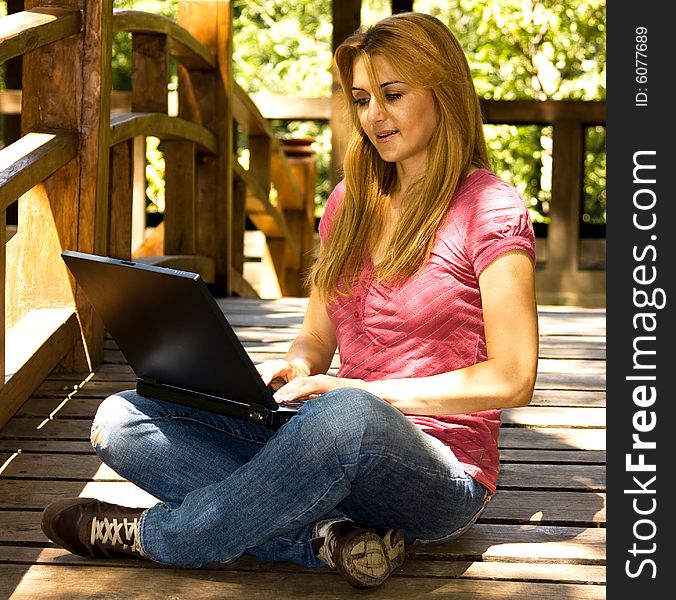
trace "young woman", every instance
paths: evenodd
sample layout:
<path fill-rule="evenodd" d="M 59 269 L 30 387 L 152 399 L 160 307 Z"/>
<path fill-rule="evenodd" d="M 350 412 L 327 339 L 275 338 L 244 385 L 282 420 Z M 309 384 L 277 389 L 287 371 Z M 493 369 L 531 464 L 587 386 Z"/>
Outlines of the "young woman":
<path fill-rule="evenodd" d="M 536 378 L 538 335 L 534 280 L 534 237 L 527 209 L 516 190 L 490 172 L 479 104 L 463 52 L 446 25 L 426 14 L 407 13 L 389 17 L 343 42 L 334 55 L 354 128 L 344 162 L 344 180 L 333 190 L 319 228 L 321 248 L 311 276 L 313 286 L 302 328 L 285 358 L 258 365 L 264 382 L 283 381 L 275 396 L 279 403 L 306 400 L 298 414 L 277 430 L 144 397 L 128 390 L 102 402 L 92 426 L 92 444 L 104 462 L 161 501 L 149 509 L 126 508 L 92 499 L 62 499 L 45 508 L 42 530 L 56 543 L 84 556 L 142 556 L 163 564 L 196 567 L 216 562 L 229 563 L 248 553 L 268 561 L 291 561 L 310 567 L 333 566 L 355 587 L 377 587 L 403 562 L 406 544 L 438 543 L 456 538 L 473 524 L 495 492 L 499 465 L 498 440 L 501 408 L 528 405 Z M 326 375 L 337 347 L 341 365 L 336 376 Z"/>

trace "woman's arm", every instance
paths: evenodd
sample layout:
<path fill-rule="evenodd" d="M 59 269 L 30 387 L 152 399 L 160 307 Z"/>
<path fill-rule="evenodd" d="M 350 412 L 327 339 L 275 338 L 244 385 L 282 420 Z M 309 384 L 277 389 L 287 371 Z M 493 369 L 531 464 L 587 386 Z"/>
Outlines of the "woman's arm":
<path fill-rule="evenodd" d="M 267 386 L 277 378 L 287 382 L 298 377 L 327 373 L 336 349 L 337 343 L 333 326 L 326 312 L 325 305 L 319 297 L 317 293 L 313 291 L 310 296 L 305 316 L 299 333 L 286 355 L 285 359 L 266 361 L 258 365 L 257 368 Z"/>
<path fill-rule="evenodd" d="M 302 377 L 285 386 L 277 394 L 278 401 L 286 401 L 320 394 L 335 388 L 349 386 L 362 388 L 384 399 L 406 414 L 444 415 L 475 412 L 495 408 L 503 408 L 527 405 L 531 399 L 537 371 L 538 347 L 537 310 L 534 287 L 534 267 L 531 259 L 524 251 L 510 251 L 489 264 L 479 277 L 487 348 L 487 360 L 462 369 L 427 377 L 383 380 L 368 382 L 352 379 L 333 378 L 328 376 Z"/>

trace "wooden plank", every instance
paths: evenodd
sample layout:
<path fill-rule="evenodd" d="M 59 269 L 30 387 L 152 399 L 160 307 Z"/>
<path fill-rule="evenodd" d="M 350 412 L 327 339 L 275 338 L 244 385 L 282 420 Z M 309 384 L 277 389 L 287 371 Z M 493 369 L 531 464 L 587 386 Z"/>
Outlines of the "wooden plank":
<path fill-rule="evenodd" d="M 489 561 L 510 560 L 528 561 L 534 563 L 567 562 L 594 564 L 604 564 L 606 553 L 606 529 L 601 527 L 577 527 L 534 524 L 494 524 L 478 522 L 461 537 L 451 542 L 443 544 L 411 546 L 408 554 L 412 557 L 433 559 L 437 557 L 448 558 L 456 557 L 475 560 L 481 559 Z"/>
<path fill-rule="evenodd" d="M 544 491 L 523 489 L 518 491 L 508 490 L 499 490 L 483 512 L 480 518 L 482 522 L 502 523 L 539 523 L 555 525 L 568 525 L 588 527 L 605 523 L 605 493 L 558 491 Z"/>
<path fill-rule="evenodd" d="M 119 389 L 117 382 L 103 381 L 94 379 L 87 381 L 83 381 L 83 378 L 75 376 L 66 377 L 55 379 L 53 373 L 49 377 L 44 380 L 34 393 L 32 397 L 57 397 L 62 399 L 70 394 L 76 393 L 80 396 L 89 397 L 105 397 Z"/>
<path fill-rule="evenodd" d="M 0 510 L 13 510 L 17 509 L 33 511 L 42 510 L 50 502 L 66 497 L 92 497 L 114 503 L 135 507 L 150 507 L 157 503 L 157 499 L 142 490 L 130 482 L 120 481 L 97 481 L 93 482 L 71 481 L 41 481 L 39 487 L 33 482 L 18 480 L 0 479 Z"/>
<path fill-rule="evenodd" d="M 543 406 L 550 405 L 563 406 L 596 407 L 606 405 L 606 390 L 561 390 L 535 389 L 530 406 Z"/>
<path fill-rule="evenodd" d="M 78 395 L 74 395 L 71 397 L 54 397 L 50 398 L 32 397 L 23 404 L 16 414 L 17 417 L 22 417 L 59 418 L 92 418 L 103 397 L 92 398 L 82 397 Z M 111 394 L 119 390 L 111 390 Z"/>
<path fill-rule="evenodd" d="M 560 389 L 596 390 L 601 391 L 606 389 L 606 375 L 581 373 L 573 374 L 545 373 L 538 373 L 536 380 L 536 389 Z"/>
<path fill-rule="evenodd" d="M 606 452 L 601 450 L 544 450 L 516 449 L 504 448 L 500 450 L 500 459 L 502 463 L 518 462 L 525 463 L 552 463 L 552 468 L 556 468 L 554 463 L 577 464 L 592 464 L 605 465 L 606 461 Z"/>
<path fill-rule="evenodd" d="M 75 157 L 77 153 L 78 136 L 74 133 L 47 133 L 31 132 L 0 150 L 0 211 L 3 211 L 20 196 L 55 172 Z"/>
<path fill-rule="evenodd" d="M 536 427 L 521 428 L 517 427 L 502 427 L 498 443 L 501 448 L 523 449 L 572 450 L 605 450 L 605 429 L 580 429 L 557 427 L 540 428 Z M 86 419 L 54 419 L 47 422 L 39 418 L 13 418 L 0 433 L 0 439 L 61 439 L 73 441 L 89 440 L 90 421 Z"/>
<path fill-rule="evenodd" d="M 524 563 L 475 562 L 456 560 L 425 560 L 407 559 L 403 567 L 397 572 L 396 577 L 427 577 L 505 580 L 524 579 L 532 582 L 537 581 L 582 584 L 605 584 L 605 567 L 600 565 L 587 565 Z M 0 563 L 23 564 L 58 565 L 66 562 L 68 566 L 92 566 L 92 561 L 72 555 L 68 555 L 65 550 L 54 548 L 27 548 L 19 546 L 0 547 Z M 264 563 L 246 555 L 231 565 L 216 565 L 209 567 L 209 571 L 222 570 L 243 572 L 294 573 L 300 577 L 306 574 L 325 576 L 331 576 L 332 572 L 325 569 L 318 570 L 308 569 L 288 563 Z M 149 569 L 156 569 L 161 567 L 148 561 L 134 561 L 134 567 Z M 131 566 L 120 559 L 116 561 L 105 561 L 105 566 Z"/>
<path fill-rule="evenodd" d="M 0 63 L 4 63 L 13 57 L 17 57 L 72 35 L 79 33 L 81 29 L 81 12 L 70 8 L 46 7 L 39 7 L 7 15 L 0 20 Z"/>
<path fill-rule="evenodd" d="M 546 428 L 530 427 L 524 428 L 503 427 L 500 432 L 499 441 L 499 448 L 507 448 L 559 450 L 606 450 L 606 434 L 604 429 L 581 429 L 550 427 Z"/>
<path fill-rule="evenodd" d="M 328 570 L 319 577 L 312 576 L 300 577 L 294 572 L 261 573 L 257 572 L 247 573 L 235 570 L 209 570 L 208 575 L 202 570 L 155 569 L 151 578 L 142 567 L 131 566 L 124 569 L 97 568 L 93 567 L 35 565 L 28 568 L 18 565 L 0 565 L 0 594 L 13 600 L 33 600 L 36 596 L 44 600 L 68 598 L 74 600 L 96 597 L 109 597 L 111 590 L 128 589 L 132 581 L 137 595 L 145 600 L 166 600 L 166 589 L 178 598 L 218 598 L 224 600 L 231 598 L 254 598 L 262 600 L 281 600 L 285 598 L 341 599 L 362 597 L 364 592 L 352 588 L 336 573 Z M 369 591 L 369 597 L 377 599 L 402 600 L 451 597 L 455 600 L 475 600 L 479 597 L 489 600 L 513 598 L 565 598 L 569 600 L 593 600 L 605 598 L 605 586 L 514 581 L 500 581 L 429 577 L 408 577 L 402 574 L 396 574 L 379 588 Z"/>
<path fill-rule="evenodd" d="M 562 489 L 570 491 L 580 490 L 600 492 L 606 490 L 606 470 L 605 465 L 596 465 L 586 464 L 582 465 L 558 464 L 541 464 L 530 463 L 526 464 L 501 464 L 498 482 L 498 489 L 526 489 L 533 490 L 542 489 L 557 490 Z"/>
<path fill-rule="evenodd" d="M 598 428 L 606 427 L 606 413 L 605 408 L 590 408 L 542 406 L 526 406 L 517 408 L 502 410 L 502 423 L 520 426 L 541 426 Z"/>
<path fill-rule="evenodd" d="M 6 464 L 1 472 L 3 477 L 12 479 L 88 481 L 125 481 L 118 474 L 102 463 L 96 455 L 78 455 L 23 453 L 14 455 L 12 460 Z M 39 481 L 35 481 L 36 486 L 40 485 Z"/>
<path fill-rule="evenodd" d="M 61 454 L 91 454 L 95 453 L 89 441 L 46 440 L 22 440 L 0 439 L 0 450 L 13 453 L 17 451 L 26 452 L 45 452 Z"/>
<path fill-rule="evenodd" d="M 600 375 L 605 376 L 606 372 L 606 364 L 605 360 L 597 360 L 577 359 L 568 357 L 554 359 L 544 358 L 540 358 L 538 362 L 538 373 L 576 374 L 581 372 L 590 375 Z"/>

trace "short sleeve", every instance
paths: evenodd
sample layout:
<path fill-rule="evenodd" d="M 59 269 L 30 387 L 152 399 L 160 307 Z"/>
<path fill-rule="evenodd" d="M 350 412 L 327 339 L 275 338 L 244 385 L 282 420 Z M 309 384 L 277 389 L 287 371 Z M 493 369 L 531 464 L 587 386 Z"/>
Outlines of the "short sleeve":
<path fill-rule="evenodd" d="M 345 183 L 342 179 L 334 188 L 328 198 L 325 209 L 318 226 L 318 231 L 321 242 L 325 243 L 327 240 L 339 208 L 343 200 L 345 192 Z"/>
<path fill-rule="evenodd" d="M 514 187 L 504 182 L 480 189 L 468 208 L 467 214 L 465 247 L 477 277 L 492 262 L 504 253 L 515 250 L 521 250 L 527 253 L 535 263 L 536 258 L 534 232 L 531 218 L 522 197 Z"/>

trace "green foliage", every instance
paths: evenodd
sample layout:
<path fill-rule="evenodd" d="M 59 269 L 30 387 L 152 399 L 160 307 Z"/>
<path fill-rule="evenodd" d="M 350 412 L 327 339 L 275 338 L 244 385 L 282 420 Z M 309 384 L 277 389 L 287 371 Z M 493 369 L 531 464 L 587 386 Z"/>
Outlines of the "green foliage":
<path fill-rule="evenodd" d="M 526 2 L 522 0 L 503 0 L 496 2 L 485 0 L 462 0 L 452 3 L 436 0 L 417 0 L 414 9 L 435 15 L 447 24 L 458 38 L 468 57 L 478 94 L 484 98 L 499 99 L 574 100 L 601 100 L 606 98 L 605 0 L 589 0 L 572 3 L 549 0 Z M 514 183 L 523 195 L 535 221 L 548 222 L 548 210 L 551 197 L 551 128 L 544 128 L 541 134 L 531 127 L 486 127 L 494 169 L 501 175 Z M 583 221 L 596 224 L 605 223 L 605 128 L 593 128 L 586 134 L 586 175 L 584 187 Z"/>
<path fill-rule="evenodd" d="M 314 97 L 327 96 L 331 94 L 331 36 L 332 32 L 331 11 L 331 0 L 319 0 L 292 2 L 285 0 L 240 0 L 233 3 L 233 74 L 238 83 L 250 93 L 261 91 L 290 95 Z"/>

